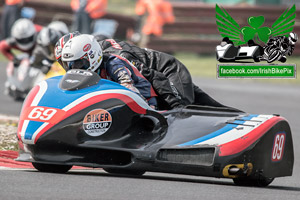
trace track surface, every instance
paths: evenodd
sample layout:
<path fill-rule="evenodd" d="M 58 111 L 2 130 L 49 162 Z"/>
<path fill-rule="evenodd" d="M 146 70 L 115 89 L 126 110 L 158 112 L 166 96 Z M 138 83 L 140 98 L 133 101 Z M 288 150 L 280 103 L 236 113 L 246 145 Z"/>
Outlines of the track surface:
<path fill-rule="evenodd" d="M 299 159 L 300 145 L 300 127 L 299 118 L 300 108 L 299 104 L 300 94 L 300 89 L 299 85 L 294 86 L 290 85 L 273 85 L 261 83 L 257 83 L 257 81 L 225 80 L 194 78 L 194 82 L 213 97 L 224 104 L 255 114 L 280 114 L 288 120 L 292 129 L 295 155 L 294 173 L 292 177 L 278 178 L 268 188 L 240 187 L 234 186 L 231 180 L 227 179 L 222 179 L 154 173 L 147 173 L 141 177 L 136 177 L 116 176 L 108 174 L 101 170 L 85 170 L 73 169 L 67 174 L 60 174 L 40 173 L 33 169 L 13 169 L 0 167 L 0 199 L 102 199 L 181 199 L 263 199 L 300 199 L 300 163 Z M 0 94 L 0 114 L 18 115 L 21 107 L 21 102 L 14 102 L 8 97 Z M 0 70 L 0 91 L 2 94 L 5 77 L 5 66 L 2 62 Z"/>

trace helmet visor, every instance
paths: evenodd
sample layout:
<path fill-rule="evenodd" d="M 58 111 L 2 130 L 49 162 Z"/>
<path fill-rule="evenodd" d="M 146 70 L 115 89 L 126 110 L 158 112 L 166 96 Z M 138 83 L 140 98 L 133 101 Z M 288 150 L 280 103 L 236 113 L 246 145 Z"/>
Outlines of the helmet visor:
<path fill-rule="evenodd" d="M 32 42 L 34 39 L 34 35 L 31 36 L 26 38 L 16 39 L 17 43 L 22 44 L 26 44 Z"/>
<path fill-rule="evenodd" d="M 68 65 L 69 69 L 83 69 L 87 70 L 90 66 L 90 62 L 87 59 L 83 58 L 84 59 L 80 59 L 73 61 L 71 61 L 67 62 L 67 67 Z"/>

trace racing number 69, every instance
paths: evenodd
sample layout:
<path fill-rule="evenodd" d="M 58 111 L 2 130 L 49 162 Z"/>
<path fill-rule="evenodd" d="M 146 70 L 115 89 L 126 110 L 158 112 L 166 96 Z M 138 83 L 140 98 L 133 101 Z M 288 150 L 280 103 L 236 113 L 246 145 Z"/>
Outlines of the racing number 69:
<path fill-rule="evenodd" d="M 38 119 L 43 121 L 47 121 L 51 119 L 57 111 L 56 109 L 48 108 L 44 109 L 46 108 L 40 107 L 35 107 L 35 109 L 34 107 L 30 113 L 29 112 L 28 118 L 31 119 Z"/>
<path fill-rule="evenodd" d="M 283 155 L 284 146 L 285 142 L 285 134 L 281 133 L 279 134 L 277 134 L 274 139 L 274 142 L 272 154 L 272 161 L 280 161 L 282 159 Z"/>

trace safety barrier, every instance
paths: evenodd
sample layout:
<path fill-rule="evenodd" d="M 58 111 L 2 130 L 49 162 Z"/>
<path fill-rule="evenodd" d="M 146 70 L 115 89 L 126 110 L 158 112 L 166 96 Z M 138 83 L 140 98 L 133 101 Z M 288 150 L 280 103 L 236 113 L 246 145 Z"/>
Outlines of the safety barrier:
<path fill-rule="evenodd" d="M 164 35 L 160 38 L 156 38 L 152 37 L 147 45 L 150 48 L 159 50 L 171 53 L 180 51 L 193 52 L 200 54 L 214 54 L 216 46 L 219 44 L 222 39 L 217 29 L 215 13 L 215 4 L 191 3 L 173 3 L 173 8 L 176 21 L 174 24 L 168 24 L 164 26 Z M 270 27 L 282 13 L 286 10 L 287 6 L 253 6 L 242 4 L 241 5 L 229 6 L 222 6 L 237 22 L 241 27 L 248 26 L 247 19 L 252 16 L 265 16 L 265 23 L 261 26 L 266 26 Z M 300 36 L 300 22 L 298 17 L 293 30 Z M 300 55 L 300 48 L 296 47 L 293 55 Z M 300 10 L 297 10 L 295 16 L 300 16 Z"/>

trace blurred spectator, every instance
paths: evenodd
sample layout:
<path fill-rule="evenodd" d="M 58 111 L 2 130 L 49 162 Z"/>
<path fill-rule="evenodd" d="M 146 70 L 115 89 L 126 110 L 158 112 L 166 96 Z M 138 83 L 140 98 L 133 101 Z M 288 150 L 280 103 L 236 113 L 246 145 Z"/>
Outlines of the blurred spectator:
<path fill-rule="evenodd" d="M 24 1 L 25 0 L 5 0 L 5 4 L 2 11 L 1 22 L 1 29 L 2 31 L 1 36 L 1 40 L 10 36 L 10 32 L 13 25 L 15 21 L 19 19 L 21 16 L 21 9 L 23 5 Z"/>
<path fill-rule="evenodd" d="M 134 42 L 136 42 L 140 39 L 139 30 L 141 29 L 142 19 L 145 14 L 146 16 L 146 11 L 148 14 L 148 16 L 144 25 L 142 29 L 142 33 L 146 35 L 150 35 L 161 36 L 163 32 L 162 28 L 165 23 L 174 23 L 175 19 L 172 6 L 169 1 L 165 0 L 138 0 L 136 4 L 136 13 L 138 16 L 138 21 L 137 25 L 135 29 L 135 33 L 132 38 Z"/>
<path fill-rule="evenodd" d="M 16 49 L 23 52 L 28 54 L 31 55 L 34 48 L 36 44 L 36 38 L 38 33 L 42 28 L 42 26 L 34 24 L 31 20 L 25 18 L 21 18 L 16 21 L 13 25 L 11 31 L 11 36 L 5 39 L 0 41 L 0 52 L 8 59 L 12 61 L 14 61 L 15 66 L 18 66 L 19 62 L 20 62 L 14 54 L 13 55 L 12 49 Z"/>
<path fill-rule="evenodd" d="M 74 16 L 72 28 L 73 31 L 78 31 L 82 33 L 88 33 L 88 34 L 92 33 L 92 27 L 91 25 L 94 19 L 97 19 L 102 17 L 106 12 L 107 4 L 107 0 L 71 0 L 71 7 L 74 12 Z"/>

